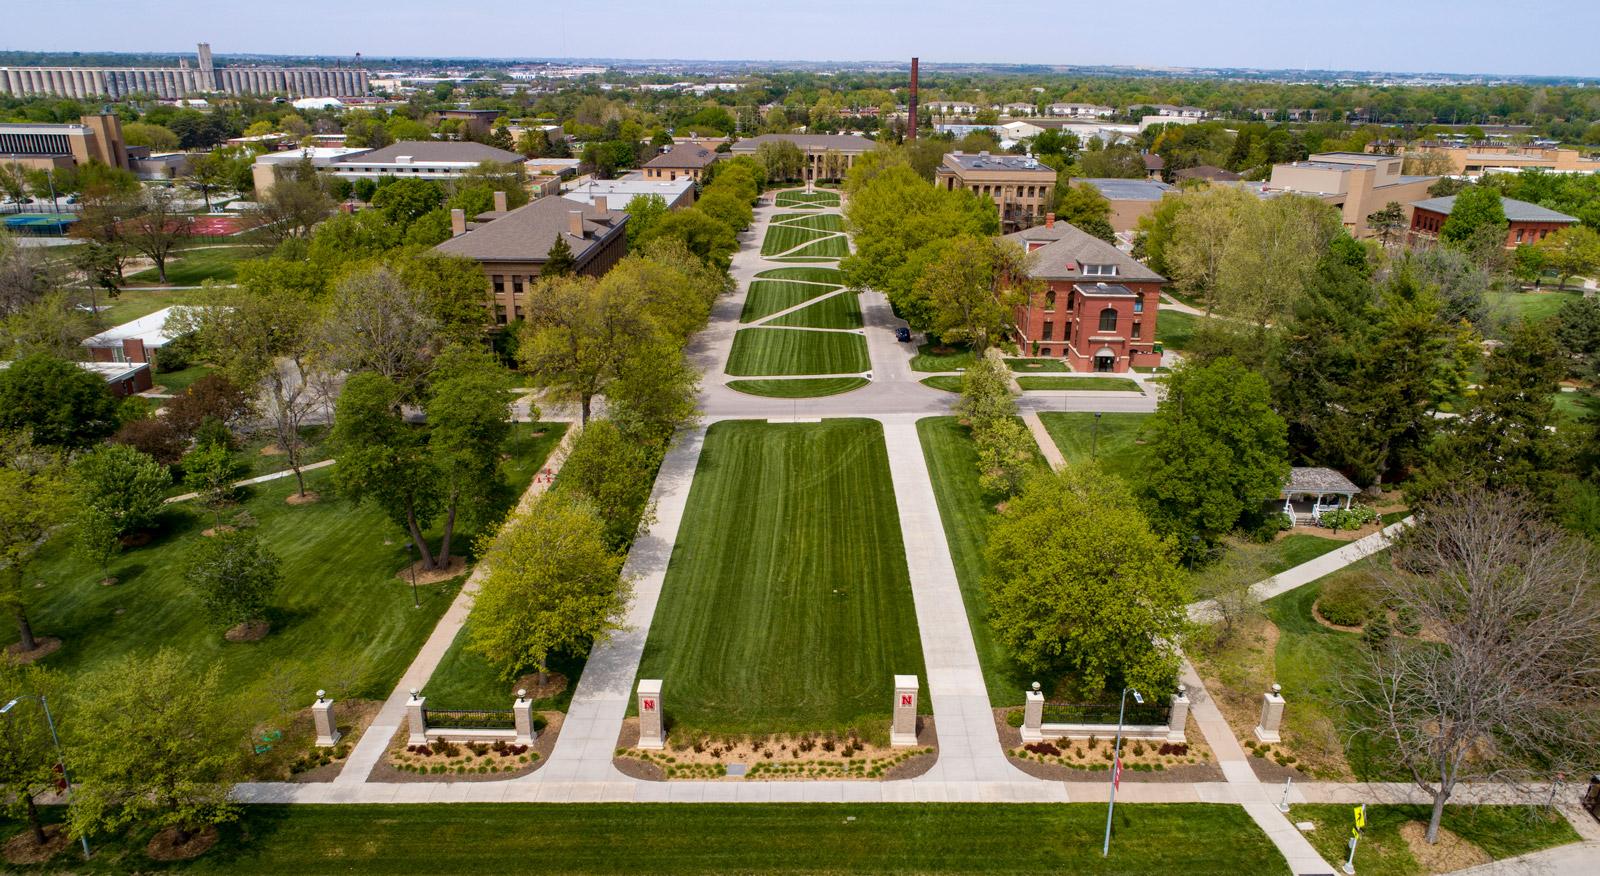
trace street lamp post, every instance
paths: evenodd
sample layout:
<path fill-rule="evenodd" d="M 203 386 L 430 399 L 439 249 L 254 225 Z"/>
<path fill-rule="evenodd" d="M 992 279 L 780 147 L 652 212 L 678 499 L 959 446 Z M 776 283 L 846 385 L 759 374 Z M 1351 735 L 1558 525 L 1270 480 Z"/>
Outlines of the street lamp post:
<path fill-rule="evenodd" d="M 1127 695 L 1131 692 L 1138 704 L 1142 705 L 1144 701 L 1141 694 L 1137 690 L 1125 687 L 1122 692 L 1117 730 L 1114 746 L 1114 756 L 1111 774 L 1111 784 L 1102 854 L 1103 858 L 1108 855 L 1116 791 L 1120 776 L 1120 746 Z"/>
<path fill-rule="evenodd" d="M 1091 459 L 1097 459 L 1098 433 L 1098 429 L 1102 413 L 1097 411 L 1094 415 L 1092 434 L 1092 442 Z"/>
<path fill-rule="evenodd" d="M 71 794 L 71 785 L 65 762 L 65 757 L 46 697 L 42 695 L 27 695 L 13 699 L 0 708 L 0 715 L 7 715 L 22 699 L 37 699 L 42 706 L 61 768 L 63 783 L 66 787 L 66 794 Z M 86 835 L 81 835 L 80 839 L 84 859 L 90 859 L 90 850 Z"/>

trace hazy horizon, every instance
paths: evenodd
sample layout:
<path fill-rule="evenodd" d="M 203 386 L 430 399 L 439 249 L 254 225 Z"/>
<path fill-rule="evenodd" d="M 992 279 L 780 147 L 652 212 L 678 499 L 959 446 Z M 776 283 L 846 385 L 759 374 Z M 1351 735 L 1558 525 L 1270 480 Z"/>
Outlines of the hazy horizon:
<path fill-rule="evenodd" d="M 925 62 L 957 64 L 1044 64 L 1142 67 L 1296 69 L 1577 77 L 1600 77 L 1590 41 L 1600 29 L 1600 3 L 1555 0 L 1526 15 L 1508 14 L 1504 2 L 1423 0 L 1400 8 L 1383 0 L 1346 0 L 1336 16 L 1282 0 L 1219 0 L 1203 10 L 1177 0 L 1149 0 L 1135 6 L 1077 9 L 1059 18 L 1048 11 L 993 15 L 978 5 L 947 0 L 889 0 L 868 4 L 829 0 L 757 8 L 729 0 L 687 0 L 672 6 L 638 0 L 597 0 L 579 7 L 558 6 L 547 11 L 492 6 L 449 8 L 421 0 L 342 0 L 336 4 L 289 0 L 267 5 L 221 5 L 212 0 L 167 0 L 159 17 L 128 13 L 126 4 L 109 0 L 59 0 L 7 10 L 0 50 L 192 53 L 195 42 L 208 41 L 217 54 L 249 54 L 461 58 L 539 58 L 870 63 L 920 56 Z M 1290 39 L 1293 34 L 1347 34 L 1347 39 Z"/>

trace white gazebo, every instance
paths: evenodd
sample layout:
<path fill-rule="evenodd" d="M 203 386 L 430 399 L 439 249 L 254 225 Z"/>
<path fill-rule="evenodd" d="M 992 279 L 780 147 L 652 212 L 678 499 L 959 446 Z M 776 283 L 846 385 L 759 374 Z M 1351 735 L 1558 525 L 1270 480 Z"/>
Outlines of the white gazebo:
<path fill-rule="evenodd" d="M 1292 525 L 1318 524 L 1323 513 L 1351 506 L 1354 497 L 1361 489 L 1337 471 L 1323 467 L 1293 467 L 1280 496 L 1284 503 L 1282 510 Z"/>

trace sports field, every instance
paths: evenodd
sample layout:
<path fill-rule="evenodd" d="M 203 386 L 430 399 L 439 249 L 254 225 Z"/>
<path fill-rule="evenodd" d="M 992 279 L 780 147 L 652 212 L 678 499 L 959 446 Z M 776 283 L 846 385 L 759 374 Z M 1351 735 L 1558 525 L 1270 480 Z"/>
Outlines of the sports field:
<path fill-rule="evenodd" d="M 807 425 L 725 420 L 710 426 L 638 676 L 663 679 L 667 719 L 684 729 L 712 733 L 818 732 L 850 728 L 886 736 L 894 674 L 926 676 L 881 424 L 868 420 L 831 420 Z"/>

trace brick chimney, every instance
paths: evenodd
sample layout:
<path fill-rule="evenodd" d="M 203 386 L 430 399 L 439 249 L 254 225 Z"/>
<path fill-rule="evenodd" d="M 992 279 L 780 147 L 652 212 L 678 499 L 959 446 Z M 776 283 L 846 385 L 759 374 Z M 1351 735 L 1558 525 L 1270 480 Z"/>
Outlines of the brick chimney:
<path fill-rule="evenodd" d="M 596 195 L 593 199 L 595 208 L 602 213 L 608 213 L 608 197 L 604 195 Z"/>
<path fill-rule="evenodd" d="M 452 236 L 458 236 L 466 233 L 466 220 L 464 210 L 458 208 L 451 210 L 451 220 Z"/>
<path fill-rule="evenodd" d="M 1056 216 L 1055 212 L 1047 212 L 1045 226 L 1048 229 L 1053 229 L 1055 224 Z"/>
<path fill-rule="evenodd" d="M 585 237 L 582 210 L 573 210 L 568 213 L 569 219 L 568 228 L 568 232 L 573 236 L 581 238 Z"/>
<path fill-rule="evenodd" d="M 507 194 L 503 191 L 495 191 L 493 194 L 493 200 L 494 210 L 501 212 L 507 211 Z"/>

